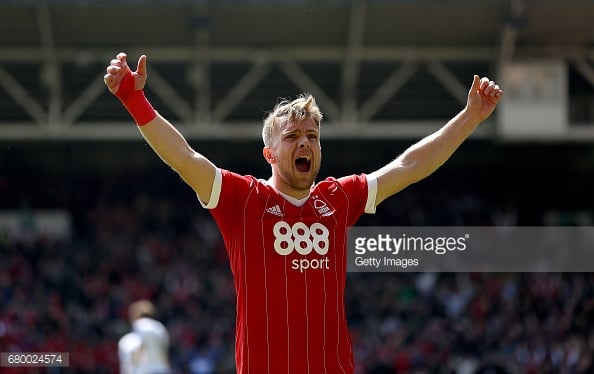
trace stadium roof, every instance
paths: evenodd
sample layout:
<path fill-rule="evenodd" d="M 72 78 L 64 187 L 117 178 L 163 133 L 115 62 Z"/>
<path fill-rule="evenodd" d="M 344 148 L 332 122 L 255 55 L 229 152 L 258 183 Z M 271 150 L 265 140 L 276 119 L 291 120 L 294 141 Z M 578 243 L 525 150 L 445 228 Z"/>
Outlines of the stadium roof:
<path fill-rule="evenodd" d="M 594 1 L 451 0 L 339 1 L 132 1 L 49 0 L 45 1 L 0 1 L 0 139 L 124 139 L 138 136 L 128 116 L 103 86 L 102 77 L 106 64 L 118 51 L 126 51 L 133 65 L 141 52 L 148 55 L 150 77 L 147 93 L 157 108 L 180 127 L 187 137 L 226 138 L 258 137 L 261 119 L 279 97 L 292 97 L 303 91 L 315 94 L 326 116 L 325 137 L 408 137 L 426 133 L 457 112 L 464 105 L 467 87 L 474 73 L 496 77 L 504 65 L 517 61 L 562 60 L 570 70 L 571 117 L 577 121 L 594 122 L 594 67 L 594 29 L 591 18 L 594 13 Z"/>

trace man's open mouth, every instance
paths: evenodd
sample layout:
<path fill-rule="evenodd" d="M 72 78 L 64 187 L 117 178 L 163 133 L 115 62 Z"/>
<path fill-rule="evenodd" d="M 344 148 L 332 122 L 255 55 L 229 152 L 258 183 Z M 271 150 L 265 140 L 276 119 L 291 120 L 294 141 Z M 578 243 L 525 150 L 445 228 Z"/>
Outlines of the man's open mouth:
<path fill-rule="evenodd" d="M 309 172 L 311 165 L 311 158 L 308 156 L 298 156 L 295 161 L 295 165 L 298 171 L 303 172 Z"/>

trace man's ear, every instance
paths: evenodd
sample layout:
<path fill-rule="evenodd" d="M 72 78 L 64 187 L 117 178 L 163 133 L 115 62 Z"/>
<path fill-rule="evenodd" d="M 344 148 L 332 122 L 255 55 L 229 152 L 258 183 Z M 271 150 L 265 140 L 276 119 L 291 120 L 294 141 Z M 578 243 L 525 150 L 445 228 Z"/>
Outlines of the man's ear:
<path fill-rule="evenodd" d="M 263 150 L 263 155 L 269 164 L 274 164 L 276 161 L 271 149 L 268 147 L 264 147 Z"/>

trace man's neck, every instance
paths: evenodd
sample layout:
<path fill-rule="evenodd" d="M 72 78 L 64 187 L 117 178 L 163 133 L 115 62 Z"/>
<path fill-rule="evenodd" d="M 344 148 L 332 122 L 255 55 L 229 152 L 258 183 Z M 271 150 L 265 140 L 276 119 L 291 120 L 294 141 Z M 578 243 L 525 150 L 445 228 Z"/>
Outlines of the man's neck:
<path fill-rule="evenodd" d="M 273 175 L 268 179 L 268 183 L 276 189 L 280 193 L 285 197 L 298 201 L 306 199 L 310 193 L 310 189 L 304 190 L 298 190 L 291 188 L 285 184 L 279 181 L 280 180 Z"/>

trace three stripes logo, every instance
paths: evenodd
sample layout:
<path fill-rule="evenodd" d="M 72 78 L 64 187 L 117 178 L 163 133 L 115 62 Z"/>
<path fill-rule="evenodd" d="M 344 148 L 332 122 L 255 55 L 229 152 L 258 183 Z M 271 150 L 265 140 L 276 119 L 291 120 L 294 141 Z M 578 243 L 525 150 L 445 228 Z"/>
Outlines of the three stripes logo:
<path fill-rule="evenodd" d="M 266 212 L 267 212 L 280 217 L 283 217 L 284 215 L 281 210 L 279 205 L 277 204 L 271 207 L 267 208 L 266 207 Z"/>

